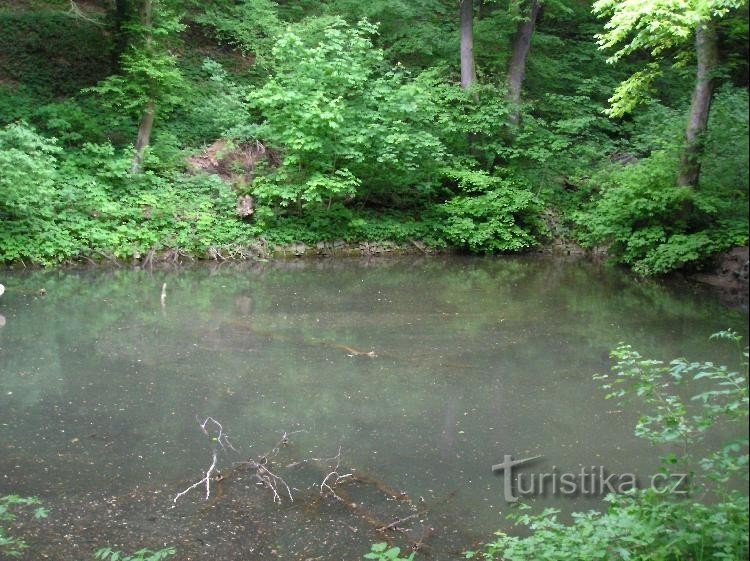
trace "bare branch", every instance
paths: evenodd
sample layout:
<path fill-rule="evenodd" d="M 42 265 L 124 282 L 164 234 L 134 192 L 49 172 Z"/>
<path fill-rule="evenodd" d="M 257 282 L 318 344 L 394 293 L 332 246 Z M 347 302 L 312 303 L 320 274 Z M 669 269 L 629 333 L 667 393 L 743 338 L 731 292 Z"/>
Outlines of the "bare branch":
<path fill-rule="evenodd" d="M 218 474 L 217 468 L 219 447 L 223 450 L 229 449 L 235 452 L 238 452 L 228 439 L 224 432 L 222 424 L 211 416 L 207 417 L 201 422 L 200 418 L 196 414 L 196 420 L 201 431 L 208 437 L 212 439 L 214 443 L 212 451 L 212 460 L 211 464 L 204 474 L 203 478 L 196 482 L 177 494 L 172 501 L 175 505 L 179 499 L 202 484 L 205 484 L 206 490 L 205 500 L 210 499 L 211 489 L 211 482 L 215 473 Z M 210 423 L 218 429 L 218 436 L 212 437 L 207 428 Z"/>

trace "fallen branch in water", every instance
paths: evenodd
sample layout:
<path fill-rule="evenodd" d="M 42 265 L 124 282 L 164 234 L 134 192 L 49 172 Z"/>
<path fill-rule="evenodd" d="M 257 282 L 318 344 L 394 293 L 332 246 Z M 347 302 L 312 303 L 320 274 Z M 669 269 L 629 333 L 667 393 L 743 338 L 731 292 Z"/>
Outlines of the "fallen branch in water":
<path fill-rule="evenodd" d="M 271 470 L 270 465 L 271 461 L 289 442 L 289 435 L 303 431 L 284 432 L 281 438 L 270 451 L 254 459 L 234 463 L 232 468 L 223 475 L 217 468 L 219 457 L 219 452 L 229 450 L 239 453 L 226 435 L 222 424 L 211 416 L 207 417 L 202 421 L 196 416 L 200 430 L 213 442 L 212 449 L 212 461 L 202 478 L 181 491 L 174 497 L 173 502 L 176 506 L 177 501 L 199 486 L 206 485 L 205 501 L 211 497 L 211 482 L 219 484 L 232 477 L 240 470 L 248 470 L 255 471 L 252 475 L 259 485 L 269 489 L 272 493 L 274 503 L 282 503 L 282 495 L 288 496 L 290 501 L 294 501 L 292 490 L 284 478 Z"/>
<path fill-rule="evenodd" d="M 210 484 L 212 475 L 216 469 L 218 458 L 217 450 L 214 450 L 212 456 L 212 462 L 202 479 L 194 483 L 184 490 L 178 493 L 173 499 L 173 503 L 176 504 L 179 499 L 195 488 L 205 483 L 206 489 L 206 493 L 205 500 L 208 500 L 210 496 Z"/>
<path fill-rule="evenodd" d="M 253 475 L 259 485 L 271 490 L 273 497 L 273 502 L 281 504 L 282 500 L 282 496 L 279 492 L 279 485 L 281 485 L 289 498 L 290 502 L 294 502 L 292 491 L 285 479 L 270 470 L 269 466 L 272 458 L 279 454 L 280 450 L 289 444 L 289 436 L 302 430 L 289 433 L 285 431 L 281 438 L 273 448 L 268 452 L 262 455 L 257 459 L 250 459 L 246 461 L 234 463 L 234 469 L 238 469 L 242 468 L 256 471 Z"/>
<path fill-rule="evenodd" d="M 219 447 L 225 450 L 228 448 L 236 452 L 237 451 L 224 433 L 222 424 L 211 417 L 206 417 L 202 423 L 196 415 L 196 419 L 202 432 L 214 441 L 212 449 L 212 461 L 209 467 L 206 471 L 202 479 L 194 483 L 176 495 L 173 500 L 175 506 L 179 499 L 187 494 L 192 490 L 205 483 L 206 492 L 205 500 L 210 499 L 211 489 L 211 482 L 214 478 L 214 473 L 218 473 L 217 468 Z M 218 436 L 212 437 L 206 427 L 210 423 L 218 429 Z"/>
<path fill-rule="evenodd" d="M 421 514 L 418 512 L 414 512 L 414 513 L 396 520 L 393 522 L 377 529 L 378 532 L 384 532 L 388 530 L 396 528 L 405 522 L 415 518 Z"/>
<path fill-rule="evenodd" d="M 340 502 L 345 502 L 334 490 L 334 487 L 343 481 L 352 477 L 353 477 L 353 473 L 347 473 L 343 475 L 339 473 L 341 458 L 341 448 L 339 445 L 338 454 L 331 459 L 336 459 L 336 463 L 331 472 L 328 473 L 320 484 L 320 494 L 325 497 L 326 489 L 328 493 Z"/>

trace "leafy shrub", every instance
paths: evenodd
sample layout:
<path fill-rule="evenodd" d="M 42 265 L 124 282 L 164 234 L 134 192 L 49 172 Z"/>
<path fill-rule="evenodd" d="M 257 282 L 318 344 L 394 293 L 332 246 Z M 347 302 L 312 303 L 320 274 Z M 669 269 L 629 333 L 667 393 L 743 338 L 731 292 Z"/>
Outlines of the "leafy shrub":
<path fill-rule="evenodd" d="M 507 106 L 505 89 L 489 84 L 477 84 L 469 90 L 462 89 L 452 82 L 449 68 L 437 66 L 424 71 L 415 79 L 420 88 L 429 93 L 429 103 L 422 103 L 421 110 L 428 113 L 431 121 L 436 124 L 435 133 L 447 147 L 448 152 L 455 155 L 471 155 L 483 169 L 490 170 L 498 160 L 510 158 L 512 154 L 509 142 L 510 128 L 508 124 L 509 111 Z"/>
<path fill-rule="evenodd" d="M 374 48 L 370 38 L 377 28 L 364 20 L 352 27 L 339 18 L 315 18 L 289 30 L 280 37 L 273 50 L 273 75 L 263 87 L 249 94 L 250 104 L 266 119 L 257 131 L 260 136 L 283 153 L 283 164 L 254 181 L 253 192 L 261 202 L 282 207 L 315 207 L 349 200 L 363 194 L 392 198 L 413 191 L 429 191 L 434 183 L 437 166 L 444 153 L 443 144 L 429 131 L 427 115 L 419 113 L 422 102 L 427 102 L 425 94 L 401 69 L 390 70 L 378 76 L 377 72 L 384 64 L 382 51 Z"/>
<path fill-rule="evenodd" d="M 272 215 L 257 219 L 265 239 L 270 243 L 285 244 L 299 242 L 310 244 L 325 240 L 329 241 L 342 240 L 349 242 L 362 242 L 360 241 L 406 243 L 417 240 L 424 242 L 431 247 L 441 247 L 445 245 L 439 230 L 439 225 L 428 215 L 419 217 L 407 212 L 377 212 L 364 210 L 359 211 L 334 203 L 331 208 L 311 209 L 301 215 L 279 216 Z"/>
<path fill-rule="evenodd" d="M 631 134 L 629 149 L 646 157 L 633 164 L 611 166 L 591 177 L 590 184 L 598 184 L 598 191 L 590 205 L 573 217 L 579 228 L 580 240 L 586 245 L 606 244 L 616 261 L 630 266 L 639 273 L 646 275 L 660 274 L 688 266 L 700 266 L 711 255 L 748 242 L 748 140 L 747 91 L 735 88 L 725 88 L 716 94 L 706 139 L 706 151 L 702 159 L 700 185 L 694 190 L 679 187 L 675 184 L 684 124 L 684 113 L 653 103 L 628 126 Z"/>
<path fill-rule="evenodd" d="M 747 88 L 724 87 L 716 93 L 712 102 L 709 128 L 706 138 L 706 152 L 709 156 L 703 159 L 701 170 L 701 187 L 710 189 L 720 185 L 727 197 L 734 197 L 741 203 L 743 194 L 747 197 L 747 191 L 750 180 L 750 169 L 748 165 L 750 154 L 749 116 L 747 109 L 750 102 Z M 746 209 L 737 204 L 734 208 L 738 215 L 746 214 Z"/>
<path fill-rule="evenodd" d="M 185 85 L 182 102 L 170 116 L 169 120 L 161 127 L 174 137 L 180 147 L 195 146 L 212 142 L 221 137 L 230 137 L 245 141 L 250 138 L 255 139 L 257 135 L 252 124 L 252 119 L 245 100 L 246 88 L 238 85 L 220 63 L 210 58 L 204 58 L 194 77 L 195 81 Z M 155 138 L 153 151 L 159 151 L 159 139 Z"/>
<path fill-rule="evenodd" d="M 258 231 L 238 220 L 235 215 L 236 196 L 230 187 L 214 176 L 187 176 L 173 172 L 162 176 L 149 172 L 136 176 L 128 173 L 130 158 L 128 152 L 117 151 L 110 145 L 86 145 L 63 161 L 56 143 L 22 124 L 13 124 L 0 131 L 0 262 L 26 259 L 43 264 L 52 264 L 72 257 L 110 255 L 121 258 L 139 256 L 152 249 L 179 248 L 201 256 L 213 245 L 248 242 Z"/>
<path fill-rule="evenodd" d="M 210 246 L 250 240 L 253 231 L 235 217 L 236 196 L 230 187 L 215 176 L 187 176 L 173 172 L 162 176 L 152 172 L 136 175 L 128 174 L 129 156 L 126 152 L 115 152 L 111 146 L 87 146 L 76 162 L 69 162 L 65 169 L 65 184 L 72 187 L 70 195 L 74 200 L 69 206 L 80 214 L 72 214 L 65 224 L 75 232 L 83 254 L 94 252 L 110 254 L 122 258 L 142 255 L 151 249 L 177 248 L 202 256 Z M 83 223 L 79 222 L 82 213 L 86 216 Z"/>
<path fill-rule="evenodd" d="M 459 193 L 438 207 L 436 212 L 443 220 L 440 230 L 448 242 L 457 247 L 466 248 L 474 252 L 508 252 L 519 251 L 537 244 L 534 234 L 540 232 L 541 226 L 538 217 L 541 210 L 538 200 L 528 189 L 524 183 L 514 179 L 493 177 L 481 172 L 462 170 L 447 170 L 446 175 L 458 182 Z"/>
<path fill-rule="evenodd" d="M 364 18 L 378 23 L 378 36 L 374 38 L 377 46 L 384 49 L 387 60 L 398 61 L 406 65 L 423 67 L 429 65 L 429 61 L 437 56 L 450 57 L 454 55 L 455 48 L 452 30 L 447 30 L 446 19 L 450 22 L 452 16 L 450 7 L 440 0 L 381 1 L 363 2 L 356 0 L 332 0 L 323 5 L 326 13 L 339 15 L 348 21 L 358 21 Z"/>
<path fill-rule="evenodd" d="M 709 506 L 691 501 L 665 501 L 660 493 L 651 491 L 633 496 L 609 496 L 609 512 L 602 514 L 596 512 L 576 513 L 571 524 L 559 522 L 556 509 L 548 509 L 538 516 L 518 515 L 513 518 L 532 532 L 526 539 L 499 533 L 480 555 L 487 561 L 499 559 L 506 561 L 567 561 L 572 560 L 601 561 L 679 561 L 687 559 L 720 559 L 736 561 L 747 558 L 747 541 L 748 509 L 747 498 L 737 494 L 715 505 Z"/>
<path fill-rule="evenodd" d="M 60 149 L 53 140 L 45 139 L 23 123 L 9 125 L 0 130 L 0 260 L 11 261 L 31 256 L 26 252 L 33 247 L 34 259 L 42 262 L 54 260 L 59 252 L 61 256 L 68 255 L 72 243 L 66 232 L 56 224 L 57 213 L 62 210 L 58 184 L 57 161 Z"/>
<path fill-rule="evenodd" d="M 277 16 L 275 3 L 270 0 L 248 0 L 241 2 L 195 2 L 197 10 L 192 16 L 192 20 L 210 30 L 211 35 L 215 37 L 220 43 L 228 45 L 246 54 L 251 53 L 262 58 L 269 52 L 275 35 L 279 32 L 280 24 Z"/>
<path fill-rule="evenodd" d="M 27 126 L 21 123 L 9 125 L 0 131 L 0 184 L 2 195 L 0 202 L 0 211 L 5 219 L 24 219 L 32 220 L 36 217 L 49 218 L 54 212 L 47 203 L 54 192 L 56 160 L 61 151 L 53 140 L 43 138 Z"/>
<path fill-rule="evenodd" d="M 413 551 L 408 557 L 401 557 L 401 549 L 398 547 L 389 548 L 387 543 L 377 543 L 372 545 L 370 553 L 364 555 L 365 559 L 380 561 L 413 561 L 415 554 Z"/>
<path fill-rule="evenodd" d="M 28 122 L 35 126 L 37 130 L 47 136 L 56 138 L 60 145 L 66 147 L 78 147 L 84 143 L 102 143 L 127 138 L 127 145 L 131 142 L 136 133 L 136 128 L 131 120 L 127 116 L 115 111 L 108 111 L 90 97 L 79 96 L 59 101 L 52 102 L 40 106 L 28 115 Z"/>
<path fill-rule="evenodd" d="M 20 538 L 12 536 L 8 531 L 7 525 L 16 519 L 16 509 L 33 505 L 40 505 L 40 501 L 33 497 L 22 497 L 15 495 L 8 495 L 4 496 L 0 496 L 0 555 L 11 557 L 20 557 L 22 552 L 29 547 L 24 540 Z M 39 519 L 44 518 L 48 515 L 48 511 L 43 507 L 37 506 L 34 510 L 34 518 Z"/>
<path fill-rule="evenodd" d="M 580 228 L 580 239 L 586 245 L 607 244 L 615 260 L 633 267 L 635 271 L 645 275 L 660 274 L 692 264 L 699 264 L 713 254 L 747 242 L 747 215 L 737 215 L 737 205 L 747 198 L 747 192 L 738 188 L 726 189 L 716 185 L 711 189 L 690 190 L 675 185 L 677 155 L 670 151 L 658 151 L 638 163 L 616 169 L 606 178 L 600 197 L 586 210 L 577 214 L 575 219 Z"/>

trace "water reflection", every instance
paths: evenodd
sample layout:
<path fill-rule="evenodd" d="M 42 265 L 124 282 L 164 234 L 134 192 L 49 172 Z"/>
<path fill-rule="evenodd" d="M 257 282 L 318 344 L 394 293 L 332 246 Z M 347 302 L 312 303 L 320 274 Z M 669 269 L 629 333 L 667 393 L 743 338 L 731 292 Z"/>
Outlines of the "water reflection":
<path fill-rule="evenodd" d="M 52 553 L 61 542 L 83 548 L 112 542 L 151 545 L 171 541 L 189 558 L 356 559 L 378 535 L 363 518 L 332 502 L 315 499 L 321 473 L 285 471 L 301 500 L 277 507 L 253 481 L 240 478 L 226 482 L 223 496 L 205 505 L 198 494 L 172 510 L 172 496 L 200 477 L 212 459 L 204 435 L 196 428 L 195 415 L 219 418 L 245 458 L 271 447 L 283 430 L 304 429 L 283 452 L 288 463 L 333 456 L 340 446 L 346 466 L 430 506 L 429 524 L 403 524 L 411 532 L 394 538 L 465 548 L 503 525 L 502 480 L 490 471 L 507 454 L 522 457 L 542 455 L 541 467 L 571 471 L 604 463 L 609 470 L 648 472 L 656 468 L 655 452 L 631 434 L 636 412 L 612 410 L 590 375 L 608 369 L 608 350 L 625 340 L 650 355 L 728 361 L 735 356 L 706 340 L 709 333 L 729 327 L 746 334 L 745 318 L 720 306 L 710 294 L 688 286 L 634 281 L 618 273 L 589 266 L 530 259 L 419 259 L 374 261 L 323 261 L 201 267 L 178 271 L 36 271 L 9 275 L 1 309 L 13 322 L 0 333 L 0 447 L 0 491 L 39 495 L 56 510 L 40 539 Z M 403 517 L 403 505 L 387 498 L 377 485 L 350 490 L 353 501 L 366 505 L 372 517 L 388 521 Z M 545 497 L 536 506 L 557 506 L 566 510 L 598 507 L 598 499 Z"/>

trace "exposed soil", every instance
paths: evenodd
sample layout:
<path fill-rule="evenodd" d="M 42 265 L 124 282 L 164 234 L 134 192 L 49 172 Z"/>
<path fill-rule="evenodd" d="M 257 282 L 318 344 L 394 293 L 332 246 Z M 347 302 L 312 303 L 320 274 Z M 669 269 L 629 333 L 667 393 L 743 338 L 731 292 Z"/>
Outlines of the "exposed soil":
<path fill-rule="evenodd" d="M 750 260 L 749 248 L 745 246 L 735 248 L 717 255 L 714 259 L 712 266 L 702 273 L 694 274 L 690 278 L 701 283 L 707 284 L 717 289 L 722 300 L 729 306 L 747 311 L 748 307 L 748 284 Z"/>
<path fill-rule="evenodd" d="M 259 141 L 237 144 L 225 139 L 219 139 L 209 146 L 199 154 L 189 157 L 186 161 L 189 168 L 194 172 L 203 172 L 217 175 L 223 180 L 233 185 L 242 186 L 249 184 L 253 179 L 255 170 L 260 161 L 266 161 L 271 167 L 279 164 L 279 156 L 274 151 L 267 149 L 265 145 Z"/>

